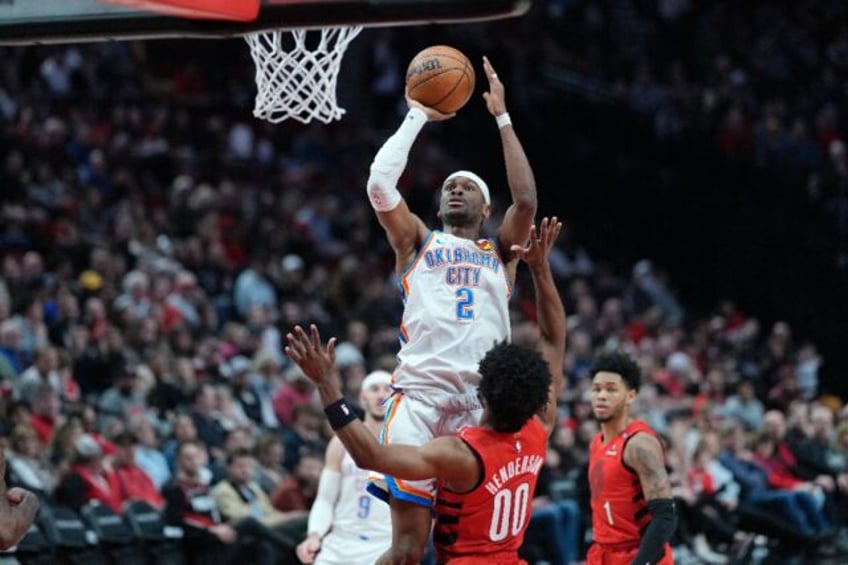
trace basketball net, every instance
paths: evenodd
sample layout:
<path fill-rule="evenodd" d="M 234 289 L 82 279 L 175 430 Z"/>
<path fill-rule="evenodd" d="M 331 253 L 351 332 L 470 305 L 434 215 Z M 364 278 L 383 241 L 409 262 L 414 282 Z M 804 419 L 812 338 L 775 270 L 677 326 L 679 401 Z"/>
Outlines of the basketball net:
<path fill-rule="evenodd" d="M 341 118 L 346 111 L 337 105 L 336 90 L 341 60 L 348 45 L 362 30 L 362 26 L 330 27 L 312 30 L 301 29 L 260 32 L 245 36 L 256 68 L 257 92 L 253 114 L 257 118 L 277 123 L 291 118 L 307 124 L 313 119 L 327 123 Z M 312 40 L 319 34 L 318 43 L 311 46 L 307 44 L 307 33 Z"/>

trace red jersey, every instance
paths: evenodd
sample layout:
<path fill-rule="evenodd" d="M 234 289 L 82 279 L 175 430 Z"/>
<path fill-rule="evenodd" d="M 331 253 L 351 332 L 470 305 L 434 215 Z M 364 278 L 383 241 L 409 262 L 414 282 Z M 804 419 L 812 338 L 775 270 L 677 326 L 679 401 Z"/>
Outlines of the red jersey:
<path fill-rule="evenodd" d="M 638 433 L 646 433 L 656 436 L 655 432 L 644 422 L 638 420 L 633 422 L 616 437 L 604 444 L 602 433 L 597 434 L 590 445 L 589 458 L 589 477 L 591 497 L 593 536 L 595 542 L 613 545 L 640 544 L 641 534 L 650 522 L 651 518 L 638 475 L 623 462 L 623 455 L 627 442 Z"/>
<path fill-rule="evenodd" d="M 518 558 L 518 552 L 531 517 L 531 505 L 539 473 L 545 459 L 548 434 L 542 424 L 535 417 L 530 419 L 518 433 L 506 434 L 482 427 L 468 427 L 461 430 L 459 435 L 477 455 L 483 466 L 483 473 L 479 484 L 468 493 L 454 493 L 439 484 L 435 508 L 437 514 L 434 537 L 438 563 L 456 565 L 526 563 Z"/>

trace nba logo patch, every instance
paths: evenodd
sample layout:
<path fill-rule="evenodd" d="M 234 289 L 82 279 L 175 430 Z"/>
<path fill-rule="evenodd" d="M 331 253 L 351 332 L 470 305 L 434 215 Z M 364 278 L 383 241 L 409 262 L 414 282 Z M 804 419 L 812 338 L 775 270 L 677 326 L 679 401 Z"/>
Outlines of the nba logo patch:
<path fill-rule="evenodd" d="M 520 453 L 522 449 L 521 441 L 517 440 L 515 442 L 515 447 L 516 453 Z"/>

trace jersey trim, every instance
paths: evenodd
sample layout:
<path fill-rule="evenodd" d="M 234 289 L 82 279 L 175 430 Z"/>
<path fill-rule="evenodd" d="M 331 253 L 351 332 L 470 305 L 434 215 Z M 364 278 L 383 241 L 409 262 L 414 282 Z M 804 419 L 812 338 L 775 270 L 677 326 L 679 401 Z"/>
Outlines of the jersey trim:
<path fill-rule="evenodd" d="M 405 301 L 409 294 L 409 286 L 407 280 L 408 275 L 412 272 L 419 261 L 424 254 L 424 251 L 430 243 L 435 235 L 436 230 L 430 230 L 423 241 L 415 256 L 412 260 L 398 277 L 398 283 Z"/>

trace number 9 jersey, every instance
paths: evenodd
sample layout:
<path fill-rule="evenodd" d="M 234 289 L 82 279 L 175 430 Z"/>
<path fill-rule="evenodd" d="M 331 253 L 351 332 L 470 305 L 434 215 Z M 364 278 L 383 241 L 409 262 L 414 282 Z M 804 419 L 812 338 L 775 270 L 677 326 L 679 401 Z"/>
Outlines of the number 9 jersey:
<path fill-rule="evenodd" d="M 478 456 L 483 468 L 479 483 L 471 492 L 455 493 L 440 484 L 435 505 L 436 519 L 433 538 L 439 564 L 466 565 L 527 564 L 517 557 L 531 518 L 532 502 L 540 470 L 545 460 L 548 435 L 537 417 L 531 417 L 519 432 L 506 434 L 482 427 L 466 427 L 458 434 Z"/>
<path fill-rule="evenodd" d="M 404 311 L 400 332 L 401 349 L 398 356 L 399 365 L 395 371 L 394 386 L 407 390 L 436 389 L 455 394 L 474 394 L 480 379 L 477 371 L 479 362 L 493 345 L 510 339 L 510 326 L 508 302 L 512 292 L 512 285 L 494 241 L 490 239 L 470 240 L 439 231 L 431 231 L 415 259 L 400 279 L 404 302 Z"/>

